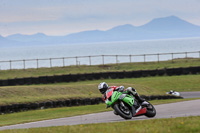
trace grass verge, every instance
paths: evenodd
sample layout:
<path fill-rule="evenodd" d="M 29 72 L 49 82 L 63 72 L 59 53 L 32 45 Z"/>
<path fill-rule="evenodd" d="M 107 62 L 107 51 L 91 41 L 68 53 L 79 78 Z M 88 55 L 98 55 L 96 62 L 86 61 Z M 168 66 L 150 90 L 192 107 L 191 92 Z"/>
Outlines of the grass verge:
<path fill-rule="evenodd" d="M 16 78 L 31 77 L 46 76 L 57 75 L 70 74 L 84 73 L 101 72 L 105 72 L 122 71 L 127 70 L 125 71 L 142 70 L 150 70 L 155 69 L 170 68 L 185 67 L 196 66 L 200 66 L 200 61 L 199 59 L 191 58 L 186 58 L 182 59 L 175 59 L 172 61 L 149 62 L 143 63 L 122 63 L 115 65 L 117 64 L 110 64 L 102 66 L 103 65 L 85 66 L 84 65 L 78 66 L 71 66 L 61 67 L 45 68 L 20 70 L 0 70 L 0 79 L 11 79 Z"/>
<path fill-rule="evenodd" d="M 21 123 L 31 122 L 36 121 L 52 119 L 59 118 L 68 117 L 72 116 L 88 114 L 102 112 L 109 111 L 113 110 L 111 108 L 107 109 L 105 104 L 101 104 L 97 105 L 92 105 L 82 106 L 72 107 L 54 108 L 42 110 L 36 110 L 32 111 L 20 112 L 17 113 L 0 115 L 0 126 L 11 125 Z M 154 100 L 150 102 L 155 105 L 158 104 L 162 104 L 176 102 L 191 100 L 194 100 L 194 98 L 192 99 L 179 99 L 161 100 Z"/>
<path fill-rule="evenodd" d="M 117 86 L 123 85 L 126 87 L 133 86 L 131 87 L 137 88 L 136 89 L 140 95 L 164 95 L 167 91 L 171 90 L 182 91 L 200 91 L 200 75 L 183 75 L 179 76 L 173 76 L 151 77 L 136 78 L 116 79 L 108 79 L 102 80 L 86 81 L 66 83 L 35 85 L 13 86 L 0 87 L 0 105 L 5 105 L 21 103 L 38 102 L 50 100 L 59 100 L 73 98 L 84 98 L 101 97 L 101 95 L 98 90 L 97 87 L 99 83 L 103 81 L 107 82 L 110 86 L 115 85 L 119 85 Z"/>
<path fill-rule="evenodd" d="M 9 133 L 36 133 L 34 132 L 41 133 L 47 132 L 50 133 L 62 133 L 64 132 L 75 133 L 79 132 L 84 133 L 115 133 L 113 132 L 123 133 L 127 132 L 129 133 L 133 132 L 142 133 L 152 133 L 150 132 L 157 133 L 167 133 L 171 132 L 176 133 L 198 133 L 200 130 L 200 120 L 199 122 L 200 116 L 195 116 L 197 117 L 181 117 L 177 118 L 159 119 L 146 120 L 136 121 L 130 121 L 120 122 L 110 123 L 90 124 L 83 125 L 65 126 L 51 127 L 39 128 L 23 129 L 7 130 L 2 132 Z"/>

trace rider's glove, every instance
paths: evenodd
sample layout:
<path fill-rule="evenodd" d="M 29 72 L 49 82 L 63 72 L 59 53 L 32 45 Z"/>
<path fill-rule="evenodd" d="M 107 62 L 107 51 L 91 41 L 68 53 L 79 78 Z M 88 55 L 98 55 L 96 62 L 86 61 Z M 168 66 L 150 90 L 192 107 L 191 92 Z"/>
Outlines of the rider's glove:
<path fill-rule="evenodd" d="M 122 92 L 124 91 L 124 86 L 119 86 L 121 87 L 116 88 L 117 91 Z"/>

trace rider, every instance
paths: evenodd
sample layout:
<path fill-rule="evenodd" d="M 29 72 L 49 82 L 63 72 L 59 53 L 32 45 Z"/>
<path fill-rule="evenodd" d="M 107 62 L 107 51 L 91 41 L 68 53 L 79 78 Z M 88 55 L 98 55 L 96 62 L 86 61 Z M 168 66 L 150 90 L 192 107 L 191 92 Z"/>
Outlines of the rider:
<path fill-rule="evenodd" d="M 139 103 L 143 103 L 145 100 L 141 98 L 135 89 L 131 87 L 128 87 L 125 91 L 124 86 L 110 86 L 110 88 L 106 82 L 103 82 L 99 84 L 98 87 L 99 91 L 103 94 L 103 99 L 105 102 L 106 98 L 106 93 L 105 93 L 108 89 L 112 88 L 117 91 L 120 90 L 118 91 L 129 93 L 127 94 L 132 94 L 138 101 Z"/>

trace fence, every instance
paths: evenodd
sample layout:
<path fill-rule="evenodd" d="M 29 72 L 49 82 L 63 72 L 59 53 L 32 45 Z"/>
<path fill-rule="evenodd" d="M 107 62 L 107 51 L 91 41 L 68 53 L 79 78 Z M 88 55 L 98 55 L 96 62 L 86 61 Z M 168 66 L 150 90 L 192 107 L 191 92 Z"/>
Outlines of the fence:
<path fill-rule="evenodd" d="M 200 51 L 196 51 L 194 52 L 187 52 L 167 53 L 148 54 L 134 55 L 103 55 L 83 56 L 70 57 L 54 58 L 34 59 L 14 60 L 4 61 L 0 61 L 0 68 L 1 70 L 24 69 L 32 68 L 51 67 L 49 68 L 56 67 L 62 67 L 74 65 L 76 66 L 83 65 L 98 65 L 113 64 L 124 63 L 143 62 L 158 61 L 156 62 L 168 60 L 172 60 L 172 61 L 177 58 L 200 58 Z"/>

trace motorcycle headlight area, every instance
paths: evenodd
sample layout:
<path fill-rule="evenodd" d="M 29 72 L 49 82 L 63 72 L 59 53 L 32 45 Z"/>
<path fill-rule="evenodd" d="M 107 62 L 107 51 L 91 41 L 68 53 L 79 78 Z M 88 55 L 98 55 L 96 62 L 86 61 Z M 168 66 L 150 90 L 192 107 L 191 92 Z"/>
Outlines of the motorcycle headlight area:
<path fill-rule="evenodd" d="M 119 98 L 119 100 L 121 100 L 128 94 L 122 94 Z"/>

